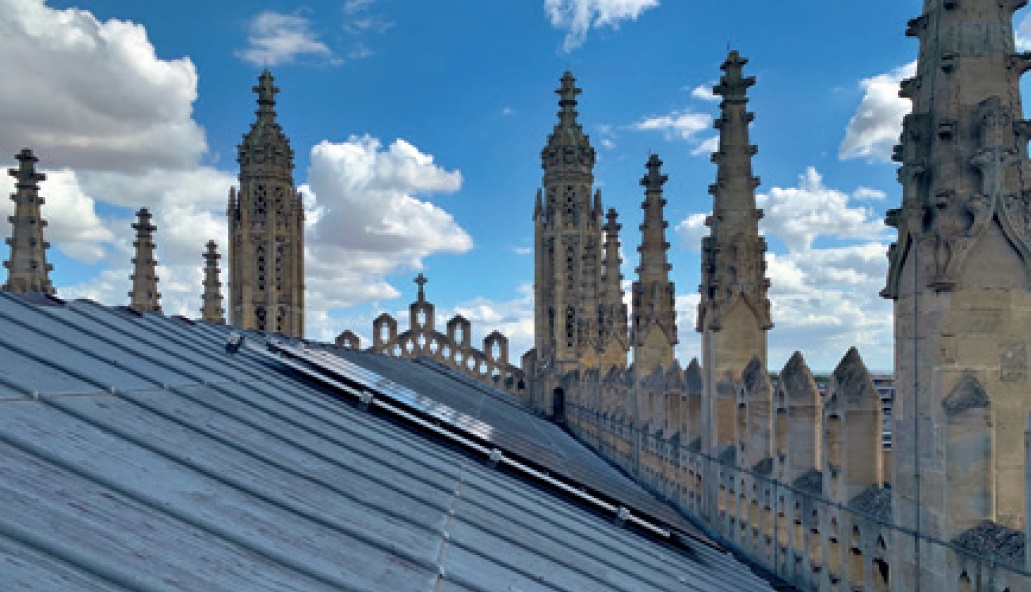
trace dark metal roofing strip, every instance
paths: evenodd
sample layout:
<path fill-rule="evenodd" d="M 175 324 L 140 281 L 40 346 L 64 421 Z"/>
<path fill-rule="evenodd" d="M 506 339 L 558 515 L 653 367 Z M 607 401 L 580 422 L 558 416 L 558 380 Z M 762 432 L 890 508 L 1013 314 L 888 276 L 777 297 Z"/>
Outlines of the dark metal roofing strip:
<path fill-rule="evenodd" d="M 46 449 L 6 433 L 0 432 L 0 442 L 33 456 L 63 471 L 105 488 L 121 497 L 180 523 L 196 529 L 261 557 L 268 561 L 326 585 L 344 590 L 359 592 L 376 592 L 353 584 L 343 579 L 316 572 L 307 565 L 273 549 L 266 549 L 225 529 L 219 524 L 206 519 L 185 514 L 156 500 L 145 494 L 131 490 L 104 475 L 98 474 L 83 467 L 72 465 Z M 122 431 L 94 425 L 100 429 L 161 455 L 161 451 L 155 451 L 137 438 L 116 433 Z M 54 407 L 75 417 L 76 413 Z M 80 417 L 75 418 L 86 423 L 91 423 Z"/>

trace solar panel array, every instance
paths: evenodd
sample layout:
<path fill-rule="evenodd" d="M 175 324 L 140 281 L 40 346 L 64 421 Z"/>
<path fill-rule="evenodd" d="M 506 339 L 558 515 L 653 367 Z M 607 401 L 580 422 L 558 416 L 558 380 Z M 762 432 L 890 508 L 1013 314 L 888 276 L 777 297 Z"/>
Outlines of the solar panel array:
<path fill-rule="evenodd" d="M 420 388 L 419 392 L 368 368 L 322 349 L 313 349 L 285 343 L 269 344 L 269 350 L 301 361 L 337 380 L 373 393 L 433 421 L 442 422 L 478 442 L 499 450 L 507 457 L 513 457 L 530 466 L 540 469 L 588 494 L 629 510 L 632 516 L 643 517 L 662 527 L 674 530 L 713 547 L 719 547 L 676 511 L 652 496 L 614 469 L 598 470 L 597 466 L 585 465 L 581 456 L 563 453 L 564 441 L 573 439 L 553 424 L 548 424 L 518 408 L 487 396 L 469 399 L 469 388 L 449 394 L 447 403 L 422 393 L 428 391 L 444 394 L 437 390 Z M 417 368 L 415 377 L 409 368 L 408 381 L 432 379 L 425 370 L 406 360 L 392 360 L 391 377 L 400 373 L 395 370 L 403 365 Z M 542 445 L 539 430 L 543 423 L 558 433 L 544 439 L 548 445 Z M 512 397 L 499 391 L 502 397 Z M 416 389 L 424 385 L 412 384 Z"/>

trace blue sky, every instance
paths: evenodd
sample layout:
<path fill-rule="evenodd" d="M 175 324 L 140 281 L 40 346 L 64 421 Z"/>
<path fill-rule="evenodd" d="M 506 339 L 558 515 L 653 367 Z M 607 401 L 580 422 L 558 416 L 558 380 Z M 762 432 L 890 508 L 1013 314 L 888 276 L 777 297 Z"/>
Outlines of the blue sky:
<path fill-rule="evenodd" d="M 677 283 L 682 363 L 699 352 L 694 320 L 699 276 L 698 244 L 715 169 L 708 159 L 717 104 L 708 92 L 730 46 L 751 59 L 746 71 L 759 79 L 751 91 L 760 205 L 768 211 L 762 227 L 768 238 L 775 328 L 770 335 L 770 366 L 777 369 L 795 349 L 801 349 L 814 369 L 829 369 L 855 343 L 872 369 L 891 370 L 891 306 L 877 297 L 886 267 L 884 251 L 891 237 L 879 220 L 900 198 L 894 167 L 887 158 L 906 105 L 896 95 L 897 82 L 916 56 L 917 42 L 903 36 L 906 20 L 919 14 L 919 0 L 874 0 L 863 2 L 720 0 L 329 0 L 313 2 L 178 2 L 0 0 L 0 50 L 8 83 L 0 92 L 0 154 L 9 162 L 21 146 L 34 148 L 50 178 L 42 185 L 56 288 L 65 297 L 87 296 L 109 304 L 127 303 L 132 213 L 142 205 L 154 210 L 166 312 L 198 316 L 203 244 L 210 238 L 225 243 L 225 198 L 236 174 L 235 147 L 253 119 L 255 79 L 267 64 L 281 89 L 276 110 L 296 153 L 296 181 L 308 200 L 308 335 L 327 340 L 348 327 L 368 337 L 371 319 L 383 310 L 400 315 L 415 294 L 411 278 L 421 270 L 431 279 L 426 292 L 444 318 L 462 311 L 481 337 L 496 328 L 510 335 L 519 354 L 532 343 L 532 208 L 541 175 L 539 152 L 555 121 L 557 79 L 569 68 L 582 86 L 580 118 L 599 154 L 595 175 L 606 205 L 617 208 L 623 224 L 624 274 L 632 280 L 643 194 L 638 182 L 650 150 L 665 160 L 673 279 Z"/>

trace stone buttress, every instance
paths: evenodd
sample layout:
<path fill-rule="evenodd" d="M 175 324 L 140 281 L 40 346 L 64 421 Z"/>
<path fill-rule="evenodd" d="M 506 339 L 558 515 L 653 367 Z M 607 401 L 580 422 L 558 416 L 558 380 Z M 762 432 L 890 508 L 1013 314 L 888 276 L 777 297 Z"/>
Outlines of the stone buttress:
<path fill-rule="evenodd" d="M 1024 421 L 1029 411 L 1029 337 L 1031 333 L 1031 174 L 1026 151 L 1031 125 L 1022 119 L 1020 76 L 1031 67 L 1031 53 L 1016 53 L 1012 17 L 1027 0 L 924 0 L 924 13 L 910 22 L 906 33 L 921 42 L 916 75 L 902 82 L 900 95 L 912 101 L 894 157 L 901 165 L 897 174 L 902 187 L 902 207 L 888 211 L 886 222 L 898 230 L 898 239 L 889 249 L 889 271 L 884 296 L 894 300 L 896 393 L 891 480 L 896 519 L 901 527 L 931 533 L 950 541 L 970 526 L 986 519 L 1017 530 L 1024 528 Z M 910 542 L 895 549 L 902 581 L 912 581 L 918 574 L 928 590 L 944 585 L 945 563 L 928 548 Z M 967 467 L 966 471 L 952 471 L 954 462 Z M 985 478 L 969 479 L 963 475 L 983 474 Z"/>

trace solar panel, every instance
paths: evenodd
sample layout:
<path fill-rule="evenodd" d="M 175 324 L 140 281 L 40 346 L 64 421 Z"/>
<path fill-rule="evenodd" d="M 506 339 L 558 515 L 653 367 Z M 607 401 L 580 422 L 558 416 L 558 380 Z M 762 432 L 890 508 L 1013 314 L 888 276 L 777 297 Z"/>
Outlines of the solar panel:
<path fill-rule="evenodd" d="M 721 548 L 673 509 L 651 496 L 627 478 L 610 467 L 605 470 L 589 467 L 533 439 L 543 422 L 519 409 L 494 401 L 496 408 L 505 408 L 502 413 L 521 414 L 510 421 L 483 421 L 483 404 L 488 396 L 481 392 L 474 408 L 460 409 L 406 386 L 364 366 L 324 350 L 303 347 L 283 342 L 269 342 L 266 353 L 334 389 L 347 391 L 361 402 L 397 409 L 432 426 L 448 428 L 464 440 L 474 442 L 481 451 L 491 452 L 509 466 L 534 472 L 571 494 L 596 500 L 605 508 L 612 510 L 621 521 L 626 520 L 667 536 L 672 529 L 715 548 Z M 448 381 L 452 388 L 470 388 L 437 373 L 426 374 L 428 370 L 405 361 L 421 371 L 427 380 Z M 525 428 L 533 423 L 538 430 L 531 434 Z M 559 430 L 552 424 L 544 424 L 548 429 Z M 251 351 L 262 351 L 254 346 Z"/>

